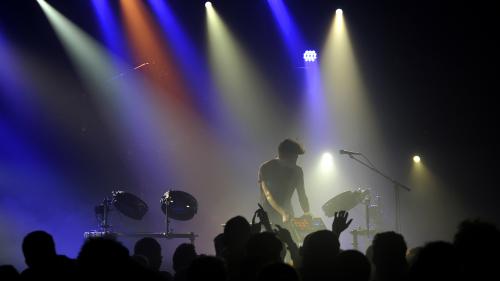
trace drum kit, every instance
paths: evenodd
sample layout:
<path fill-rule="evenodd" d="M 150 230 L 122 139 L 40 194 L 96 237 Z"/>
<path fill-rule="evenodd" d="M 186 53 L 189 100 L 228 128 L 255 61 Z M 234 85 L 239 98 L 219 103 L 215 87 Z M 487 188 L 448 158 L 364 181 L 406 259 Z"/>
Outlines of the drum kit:
<path fill-rule="evenodd" d="M 198 202 L 192 195 L 186 192 L 177 190 L 169 190 L 163 194 L 160 200 L 161 210 L 164 214 L 165 220 L 165 232 L 151 233 L 141 232 L 129 233 L 117 232 L 113 231 L 109 216 L 111 211 L 116 210 L 127 217 L 136 220 L 141 220 L 149 210 L 148 205 L 137 196 L 125 191 L 117 190 L 111 192 L 111 197 L 105 197 L 102 203 L 96 206 L 94 210 L 98 221 L 98 230 L 91 231 L 83 233 L 86 239 L 99 237 L 114 238 L 119 236 L 132 237 L 150 237 L 171 239 L 176 238 L 188 238 L 193 244 L 197 235 L 192 232 L 188 233 L 174 233 L 170 226 L 171 220 L 186 221 L 191 219 L 196 215 L 198 207 Z"/>

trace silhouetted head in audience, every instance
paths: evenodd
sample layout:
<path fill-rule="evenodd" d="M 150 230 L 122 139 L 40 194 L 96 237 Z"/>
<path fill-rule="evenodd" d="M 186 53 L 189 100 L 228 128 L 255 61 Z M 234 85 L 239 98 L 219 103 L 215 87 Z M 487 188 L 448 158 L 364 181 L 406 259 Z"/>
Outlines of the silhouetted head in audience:
<path fill-rule="evenodd" d="M 458 259 L 455 248 L 451 243 L 440 241 L 427 243 L 424 247 L 422 247 L 415 258 L 410 271 L 411 280 L 458 280 L 459 278 L 457 267 L 458 263 Z"/>
<path fill-rule="evenodd" d="M 223 261 L 219 258 L 213 256 L 209 256 L 201 255 L 194 260 L 188 268 L 187 273 L 187 281 L 201 281 L 210 280 L 219 281 L 223 281 L 227 280 L 227 273 L 225 265 Z"/>
<path fill-rule="evenodd" d="M 146 237 L 139 240 L 135 243 L 134 250 L 134 256 L 138 255 L 146 257 L 148 261 L 149 267 L 154 270 L 159 270 L 162 262 L 163 257 L 161 251 L 161 246 L 157 240 L 150 237 Z"/>
<path fill-rule="evenodd" d="M 365 252 L 365 256 L 369 259 L 370 262 L 373 262 L 373 245 L 369 245 L 366 250 Z"/>
<path fill-rule="evenodd" d="M 221 258 L 225 247 L 224 236 L 224 235 L 225 234 L 221 233 L 217 235 L 213 240 L 215 251 L 216 256 Z"/>
<path fill-rule="evenodd" d="M 257 281 L 299 281 L 299 277 L 295 269 L 291 266 L 287 264 L 283 263 L 275 263 L 267 266 L 262 269 L 258 275 Z"/>
<path fill-rule="evenodd" d="M 320 230 L 307 235 L 304 240 L 303 245 L 300 249 L 300 253 L 302 260 L 300 271 L 302 279 L 306 281 L 313 280 L 323 280 L 331 278 L 334 261 L 340 250 L 340 244 L 337 235 L 331 231 L 327 230 Z"/>
<path fill-rule="evenodd" d="M 42 267 L 48 263 L 54 260 L 57 255 L 54 241 L 51 235 L 44 231 L 34 231 L 25 236 L 22 245 L 22 249 L 24 256 L 26 265 L 31 268 Z"/>
<path fill-rule="evenodd" d="M 104 276 L 108 277 L 123 272 L 123 270 L 128 268 L 130 259 L 129 258 L 129 253 L 128 249 L 118 242 L 114 240 L 102 238 L 94 238 L 86 241 L 82 247 L 77 258 L 78 262 L 84 271 L 90 276 Z"/>
<path fill-rule="evenodd" d="M 375 266 L 375 274 L 376 280 L 406 280 L 408 273 L 408 266 L 406 260 L 407 245 L 402 235 L 392 231 L 386 232 L 376 234 L 372 242 L 373 250 L 373 262 Z"/>
<path fill-rule="evenodd" d="M 488 278 L 492 274 L 498 270 L 498 265 L 495 261 L 499 259 L 492 259 L 491 256 L 497 256 L 500 251 L 500 230 L 494 225 L 477 219 L 463 221 L 459 226 L 458 232 L 455 234 L 454 243 L 459 256 L 461 267 L 467 278 L 475 278 L 473 279 Z"/>
<path fill-rule="evenodd" d="M 178 246 L 175 251 L 173 255 L 173 268 L 176 273 L 177 273 L 188 268 L 191 263 L 197 256 L 197 254 L 194 245 L 189 243 L 183 243 Z"/>
<path fill-rule="evenodd" d="M 338 254 L 340 250 L 340 244 L 337 235 L 332 232 L 328 230 L 321 230 L 312 233 L 306 236 L 303 242 L 303 245 L 300 249 L 300 253 L 302 257 L 304 265 L 322 263 L 323 260 L 328 262 L 333 260 Z"/>
<path fill-rule="evenodd" d="M 281 255 L 283 248 L 282 242 L 278 239 L 274 233 L 266 232 L 261 232 L 263 233 L 258 233 L 251 236 L 247 243 L 246 250 L 247 257 L 252 260 L 258 260 L 262 264 L 268 264 L 280 262 L 283 260 Z"/>
<path fill-rule="evenodd" d="M 367 257 L 360 252 L 355 250 L 347 250 L 340 253 L 335 260 L 334 272 L 334 280 L 339 281 L 370 281 L 371 265 Z"/>
<path fill-rule="evenodd" d="M 146 268 L 150 268 L 150 266 L 148 258 L 142 255 L 136 255 L 136 254 L 132 256 L 131 259 L 141 266 Z"/>
<path fill-rule="evenodd" d="M 266 232 L 261 233 L 257 233 L 251 236 L 246 246 L 246 255 L 244 264 L 242 269 L 241 276 L 241 280 L 255 280 L 259 272 L 267 265 L 282 262 L 282 257 L 281 253 L 283 248 L 282 243 L 276 236 L 274 233 Z"/>
<path fill-rule="evenodd" d="M 235 248 L 242 249 L 245 247 L 246 243 L 250 237 L 251 233 L 251 228 L 249 223 L 244 217 L 240 216 L 236 216 L 227 221 L 224 227 L 224 242 L 227 248 Z"/>

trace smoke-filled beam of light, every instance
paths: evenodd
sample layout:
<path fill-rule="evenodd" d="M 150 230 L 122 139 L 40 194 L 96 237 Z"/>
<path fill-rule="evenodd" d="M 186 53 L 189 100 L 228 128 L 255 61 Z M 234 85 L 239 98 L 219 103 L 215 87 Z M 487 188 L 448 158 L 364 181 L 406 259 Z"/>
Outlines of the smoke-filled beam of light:
<path fill-rule="evenodd" d="M 146 62 L 150 63 L 149 70 L 149 77 L 155 84 L 157 88 L 169 103 L 180 103 L 181 106 L 185 105 L 189 106 L 191 101 L 184 80 L 176 64 L 169 46 L 165 42 L 161 40 L 162 34 L 153 20 L 152 16 L 141 1 L 129 0 L 121 0 L 120 4 L 126 28 L 126 32 L 134 54 L 137 63 L 141 63 Z"/>
<path fill-rule="evenodd" d="M 291 60 L 298 65 L 302 62 L 302 54 L 306 47 L 304 40 L 300 33 L 298 28 L 294 22 L 287 8 L 283 2 L 283 0 L 267 0 L 267 2 L 270 7 L 274 17 L 279 27 L 279 30 L 286 44 L 287 49 L 290 55 Z"/>
<path fill-rule="evenodd" d="M 194 102 L 197 106 L 198 111 L 202 111 L 207 117 L 211 117 L 215 110 L 213 102 L 214 95 L 212 83 L 209 78 L 208 66 L 204 62 L 199 52 L 179 23 L 168 2 L 161 0 L 148 0 L 150 5 L 162 30 L 174 53 L 176 58 L 176 63 L 180 66 L 192 92 L 196 95 Z"/>
<path fill-rule="evenodd" d="M 167 148 L 168 159 L 177 165 L 176 176 L 180 178 L 183 186 L 199 186 L 200 184 L 185 167 L 196 169 L 196 165 L 203 165 L 204 161 L 212 157 L 208 156 L 215 150 L 205 149 L 211 145 L 211 134 L 207 132 L 202 119 L 195 106 L 195 97 L 191 95 L 181 71 L 177 65 L 185 62 L 179 63 L 174 57 L 170 42 L 162 39 L 171 39 L 163 35 L 153 16 L 141 1 L 127 0 L 120 1 L 128 37 L 134 51 L 137 60 L 151 60 L 153 69 L 146 74 L 153 83 L 149 84 L 155 93 L 155 107 L 159 113 L 158 120 L 161 124 L 156 128 L 160 133 L 164 143 L 163 147 Z M 160 6 L 154 6 L 153 12 Z M 185 58 L 177 58 L 181 60 Z"/>
<path fill-rule="evenodd" d="M 114 14 L 111 6 L 109 1 L 96 0 L 92 0 L 93 7 L 103 35 L 105 41 L 108 48 L 122 60 L 129 60 L 130 56 L 126 43 L 123 39 L 122 31 L 119 25 L 118 19 Z"/>
<path fill-rule="evenodd" d="M 305 78 L 305 94 L 303 98 L 303 113 L 302 119 L 304 123 L 303 127 L 309 139 L 308 144 L 315 149 L 326 149 L 334 142 L 334 125 L 332 121 L 333 116 L 330 111 L 323 90 L 320 67 L 317 61 L 315 62 L 304 62 Z"/>
<path fill-rule="evenodd" d="M 137 154 L 140 159 L 133 159 L 133 170 L 137 172 L 140 178 L 150 182 L 166 174 L 163 166 L 158 164 L 157 149 L 161 146 L 157 142 L 159 138 L 155 127 L 156 121 L 155 112 L 151 106 L 150 101 L 146 100 L 148 90 L 139 86 L 133 82 L 124 83 L 122 79 L 112 79 L 120 70 L 125 68 L 118 58 L 109 53 L 95 40 L 43 0 L 38 0 L 39 3 L 74 64 L 88 91 L 92 93 L 100 110 L 100 113 L 104 115 L 110 129 L 115 130 L 116 141 L 120 143 L 124 152 L 138 149 L 142 150 Z M 115 67 L 116 63 L 120 66 Z"/>
<path fill-rule="evenodd" d="M 53 132 L 46 130 L 48 126 L 58 128 L 46 111 L 39 95 L 38 88 L 32 85 L 36 83 L 24 60 L 26 58 L 14 48 L 0 30 L 0 96 L 0 104 L 6 105 L 5 112 L 3 106 L 0 115 L 0 228 L 10 230 L 0 234 L 1 260 L 8 257 L 11 263 L 17 264 L 18 249 L 12 246 L 22 244 L 22 237 L 19 233 L 27 233 L 35 229 L 43 229 L 53 234 L 59 241 L 58 248 L 66 253 L 77 253 L 80 245 L 75 245 L 74 239 L 69 238 L 81 234 L 79 226 L 62 223 L 66 220 L 83 221 L 81 214 L 81 202 L 75 195 L 75 190 L 68 187 L 80 188 L 79 183 L 74 181 L 65 172 L 64 167 L 58 167 L 53 161 L 53 156 L 41 147 L 40 138 L 37 133 L 54 136 Z M 56 207 L 47 208 L 47 202 Z"/>
<path fill-rule="evenodd" d="M 168 2 L 161 0 L 149 0 L 149 3 L 163 32 L 175 55 L 177 63 L 182 70 L 190 89 L 195 95 L 194 103 L 203 116 L 204 126 L 209 126 L 213 136 L 217 138 L 216 142 L 227 149 L 234 140 L 234 131 L 230 125 L 230 118 L 221 108 L 215 86 L 210 76 L 209 67 L 192 40 L 185 31 L 173 11 Z"/>
<path fill-rule="evenodd" d="M 35 113 L 35 109 L 32 105 L 33 96 L 32 92 L 26 89 L 26 85 L 31 85 L 23 80 L 24 75 L 19 67 L 21 63 L 18 59 L 18 55 L 9 43 L 2 33 L 0 28 L 0 88 L 1 92 L 0 101 L 5 100 L 6 104 L 8 104 L 9 111 L 26 116 L 27 115 L 31 116 Z"/>
<path fill-rule="evenodd" d="M 336 13 L 331 25 L 329 33 L 325 44 L 321 53 L 321 70 L 329 103 L 332 108 L 335 115 L 336 128 L 339 139 L 350 148 L 367 151 L 368 148 L 374 151 L 380 150 L 380 142 L 375 117 L 370 106 L 368 94 L 364 87 L 351 44 L 347 27 L 346 22 L 342 13 Z"/>
<path fill-rule="evenodd" d="M 94 39 L 61 14 L 44 0 L 37 0 L 50 23 L 71 59 L 76 65 L 76 69 L 84 80 L 87 85 L 92 85 L 95 89 L 105 93 L 112 90 L 109 86 L 109 80 L 116 72 L 111 63 L 112 59 L 105 49 Z"/>
<path fill-rule="evenodd" d="M 280 108 L 280 104 L 274 101 L 271 92 L 269 91 L 264 79 L 258 75 L 258 72 L 251 62 L 248 56 L 242 49 L 236 41 L 213 6 L 207 6 L 206 13 L 208 39 L 210 62 L 214 79 L 222 95 L 222 101 L 229 112 L 238 122 L 234 125 L 244 128 L 249 137 L 256 137 L 264 132 L 266 128 L 276 121 L 279 115 Z M 261 133 L 256 135 L 256 131 Z"/>

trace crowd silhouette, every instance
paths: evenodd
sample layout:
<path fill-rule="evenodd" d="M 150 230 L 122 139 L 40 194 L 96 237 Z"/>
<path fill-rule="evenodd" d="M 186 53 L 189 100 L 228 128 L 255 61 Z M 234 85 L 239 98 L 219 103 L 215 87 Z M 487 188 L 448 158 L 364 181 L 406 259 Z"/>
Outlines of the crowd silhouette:
<path fill-rule="evenodd" d="M 348 213 L 344 211 L 336 213 L 330 230 L 319 230 L 306 236 L 301 247 L 297 245 L 288 230 L 279 226 L 272 228 L 264 210 L 258 209 L 255 214 L 260 218 L 260 223 L 249 222 L 241 215 L 228 220 L 222 233 L 213 239 L 216 256 L 198 254 L 193 244 L 185 243 L 178 246 L 173 256 L 173 274 L 160 270 L 163 258 L 160 243 L 153 238 L 142 238 L 135 243 L 133 254 L 115 238 L 90 238 L 84 242 L 76 259 L 72 259 L 57 253 L 54 240 L 49 233 L 37 229 L 24 237 L 22 248 L 27 268 L 20 273 L 13 265 L 0 265 L 0 280 L 87 280 L 96 278 L 104 280 L 164 280 L 187 281 L 215 280 L 226 281 L 306 281 L 323 280 L 346 281 L 364 281 L 479 280 L 496 280 L 499 262 L 498 255 L 500 248 L 500 231 L 495 225 L 479 220 L 465 220 L 459 226 L 452 242 L 434 241 L 408 250 L 404 237 L 400 234 L 392 231 L 377 233 L 365 254 L 353 249 L 340 249 L 339 237 L 352 221 L 348 219 Z"/>

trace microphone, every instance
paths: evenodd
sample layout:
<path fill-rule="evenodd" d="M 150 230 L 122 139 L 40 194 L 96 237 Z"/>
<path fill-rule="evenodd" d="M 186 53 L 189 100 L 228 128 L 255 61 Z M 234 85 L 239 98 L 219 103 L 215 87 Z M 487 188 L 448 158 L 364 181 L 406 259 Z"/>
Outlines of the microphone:
<path fill-rule="evenodd" d="M 351 155 L 361 155 L 362 153 L 357 152 L 353 152 L 341 149 L 339 152 L 342 156 L 344 154 Z"/>

